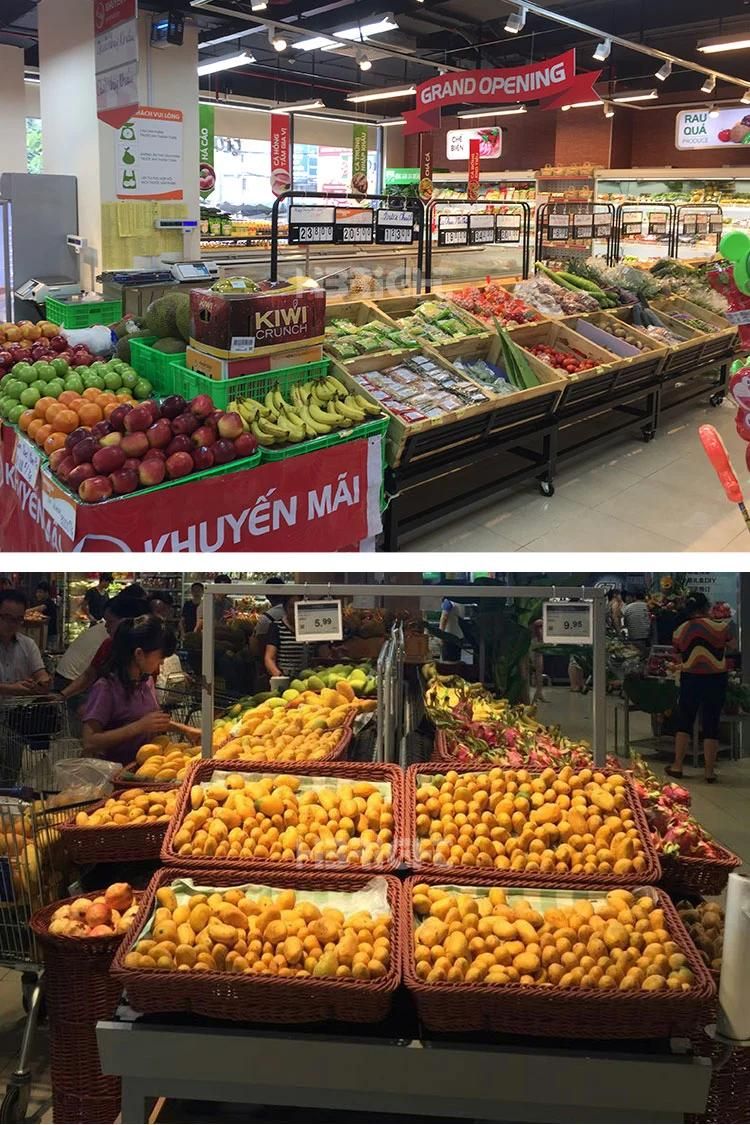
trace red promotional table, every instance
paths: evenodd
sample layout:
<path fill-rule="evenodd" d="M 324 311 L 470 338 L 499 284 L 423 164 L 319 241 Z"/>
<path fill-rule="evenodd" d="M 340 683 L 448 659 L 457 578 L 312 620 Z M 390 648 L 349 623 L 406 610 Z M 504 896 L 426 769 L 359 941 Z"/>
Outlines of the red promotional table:
<path fill-rule="evenodd" d="M 381 529 L 382 452 L 380 436 L 351 441 L 312 453 L 202 479 L 186 478 L 166 488 L 116 498 L 97 504 L 81 504 L 57 487 L 47 468 L 19 470 L 19 437 L 10 426 L 2 426 L 0 500 L 0 549 L 7 551 L 43 551 L 202 552 L 335 551 L 369 549 Z"/>

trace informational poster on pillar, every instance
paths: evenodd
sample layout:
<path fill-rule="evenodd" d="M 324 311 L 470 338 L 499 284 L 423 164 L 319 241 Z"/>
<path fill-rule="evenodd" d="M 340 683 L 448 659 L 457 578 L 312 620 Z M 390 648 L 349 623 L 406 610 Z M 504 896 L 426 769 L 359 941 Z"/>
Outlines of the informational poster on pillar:
<path fill-rule="evenodd" d="M 291 132 L 292 124 L 289 114 L 271 114 L 271 190 L 276 197 L 280 196 L 291 188 L 291 159 L 292 143 Z"/>
<path fill-rule="evenodd" d="M 138 107 L 138 29 L 136 0 L 93 0 L 93 7 L 95 42 L 95 61 L 97 96 L 97 117 L 114 128 L 118 128 L 128 121 Z"/>
<path fill-rule="evenodd" d="M 150 107 L 142 107 L 120 127 L 115 149 L 115 183 L 117 199 L 172 201 L 183 199 L 183 113 L 179 110 Z"/>

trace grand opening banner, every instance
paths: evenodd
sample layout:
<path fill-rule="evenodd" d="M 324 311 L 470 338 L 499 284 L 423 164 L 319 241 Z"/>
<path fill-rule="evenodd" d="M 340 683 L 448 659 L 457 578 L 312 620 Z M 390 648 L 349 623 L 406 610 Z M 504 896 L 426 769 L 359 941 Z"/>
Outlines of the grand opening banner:
<path fill-rule="evenodd" d="M 490 106 L 538 101 L 541 109 L 553 109 L 577 101 L 590 100 L 598 96 L 592 87 L 601 74 L 600 70 L 576 75 L 576 53 L 574 49 L 556 57 L 516 68 L 475 70 L 434 76 L 416 87 L 416 109 L 403 112 L 405 123 L 403 131 L 404 135 L 434 130 L 439 127 L 442 107 L 458 104 L 471 103 Z"/>

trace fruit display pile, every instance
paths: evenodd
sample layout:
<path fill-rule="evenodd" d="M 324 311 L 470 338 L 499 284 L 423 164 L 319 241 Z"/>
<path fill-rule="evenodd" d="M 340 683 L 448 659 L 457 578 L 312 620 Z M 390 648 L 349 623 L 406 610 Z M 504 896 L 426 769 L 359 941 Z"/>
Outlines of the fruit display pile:
<path fill-rule="evenodd" d="M 637 896 L 623 888 L 545 907 L 543 898 L 529 900 L 522 891 L 476 888 L 457 894 L 453 888 L 416 884 L 413 889 L 412 905 L 419 924 L 415 927 L 413 953 L 415 974 L 427 983 L 458 982 L 629 991 L 689 991 L 696 982 L 684 951 L 667 930 L 664 911 L 650 895 Z"/>
<path fill-rule="evenodd" d="M 156 908 L 141 937 L 124 959 L 125 968 L 225 972 L 300 977 L 339 977 L 373 980 L 384 975 L 390 963 L 392 915 L 340 909 L 321 900 L 320 907 L 314 900 L 314 892 L 282 890 L 263 895 L 249 887 L 195 894 L 179 885 L 157 889 Z M 325 895 L 346 907 L 346 894 Z"/>
<path fill-rule="evenodd" d="M 358 326 L 350 320 L 343 318 L 333 318 L 326 327 L 324 350 L 344 362 L 367 354 L 392 352 L 418 348 L 420 344 L 419 340 L 405 329 L 376 320 Z"/>
<path fill-rule="evenodd" d="M 641 351 L 648 351 L 651 347 L 646 341 L 636 336 L 626 323 L 620 321 L 610 317 L 600 320 L 595 316 L 591 318 L 592 322 L 604 331 Z"/>
<path fill-rule="evenodd" d="M 469 866 L 537 875 L 600 876 L 604 875 L 633 876 L 647 870 L 647 857 L 629 802 L 631 796 L 623 776 L 585 768 L 575 771 L 569 765 L 558 771 L 547 769 L 537 776 L 526 770 L 504 770 L 498 766 L 482 773 L 458 773 L 454 768 L 443 773 L 418 775 L 415 808 L 419 863 L 432 865 Z"/>
<path fill-rule="evenodd" d="M 137 780 L 152 783 L 156 782 L 177 783 L 182 781 L 193 761 L 200 756 L 200 746 L 187 743 L 174 743 L 166 736 L 162 736 L 151 743 L 144 744 L 137 752 L 135 762 L 136 768 L 132 775 Z"/>
<path fill-rule="evenodd" d="M 181 856 L 224 858 L 251 861 L 291 863 L 332 863 L 348 865 L 378 865 L 391 860 L 394 821 L 390 783 L 343 779 L 334 777 L 312 778 L 288 775 L 262 776 L 237 773 L 215 774 L 208 782 L 193 785 L 190 794 L 190 809 L 172 839 L 172 849 Z"/>
<path fill-rule="evenodd" d="M 399 327 L 421 342 L 439 345 L 481 334 L 487 330 L 468 316 L 464 315 L 456 305 L 446 300 L 432 298 L 416 305 L 411 315 L 396 319 Z"/>
<path fill-rule="evenodd" d="M 176 804 L 176 790 L 156 791 L 147 791 L 137 788 L 120 791 L 106 800 L 99 808 L 94 808 L 91 812 L 82 811 L 76 814 L 74 823 L 77 828 L 134 827 L 149 824 L 167 824 L 175 810 Z"/>
<path fill-rule="evenodd" d="M 76 366 L 79 362 L 85 366 L 94 361 L 93 355 L 84 346 L 70 347 L 63 330 L 58 324 L 44 320 L 37 323 L 29 321 L 7 322 L 0 323 L 0 380 L 18 363 L 48 362 L 61 356 L 67 360 L 69 366 Z"/>
<path fill-rule="evenodd" d="M 132 403 L 149 397 L 152 392 L 151 385 L 126 364 L 117 360 L 106 362 L 92 358 L 90 364 L 73 367 L 65 355 L 57 355 L 50 360 L 38 359 L 32 362 L 18 361 L 0 381 L 0 416 L 12 424 L 17 424 L 26 433 L 35 416 L 41 418 L 43 424 L 49 424 L 46 418 L 47 408 L 59 404 L 78 412 L 82 409 L 89 420 L 80 424 L 90 427 L 105 417 L 104 409 L 125 401 Z M 59 428 L 53 432 L 67 432 Z M 47 435 L 38 444 L 43 445 Z M 92 404 L 100 410 L 98 415 Z M 35 410 L 41 400 L 42 406 Z"/>
<path fill-rule="evenodd" d="M 643 762 L 639 762 L 634 783 L 644 808 L 654 844 L 658 852 L 667 856 L 701 858 L 707 860 L 725 858 L 727 853 L 698 822 L 690 812 L 691 796 L 688 790 L 679 784 L 670 783 L 663 786 Z"/>
<path fill-rule="evenodd" d="M 708 969 L 720 974 L 722 965 L 724 932 L 724 912 L 719 902 L 705 901 L 694 905 L 688 901 L 677 903 L 677 909 L 681 919 L 697 949 L 699 955 Z"/>
<path fill-rule="evenodd" d="M 334 689 L 323 688 L 320 692 L 306 691 L 290 702 L 276 696 L 238 716 L 228 716 L 215 722 L 213 733 L 213 757 L 219 760 L 276 761 L 302 761 L 319 760 L 332 752 L 341 740 L 342 729 L 358 707 L 371 707 L 371 701 L 357 700 L 349 684 L 342 681 L 340 688 Z"/>
<path fill-rule="evenodd" d="M 591 370 L 599 366 L 595 361 L 587 358 L 581 353 L 573 349 L 556 348 L 547 344 L 539 343 L 528 347 L 528 351 L 554 370 L 562 374 L 572 375 Z"/>
<path fill-rule="evenodd" d="M 68 434 L 65 444 L 50 457 L 50 467 L 59 480 L 77 493 L 84 502 L 97 502 L 183 478 L 204 470 L 252 455 L 257 449 L 257 441 L 246 429 L 240 414 L 217 410 L 209 396 L 203 393 L 188 403 L 179 395 L 169 396 L 160 403 L 152 398 L 135 405 L 123 402 L 89 432 L 78 427 Z"/>
<path fill-rule="evenodd" d="M 505 327 L 511 328 L 517 325 L 538 321 L 541 316 L 524 302 L 496 284 L 490 282 L 484 287 L 466 286 L 452 293 L 451 298 L 456 304 L 491 325 L 496 322 Z"/>
<path fill-rule="evenodd" d="M 370 416 L 382 416 L 381 410 L 362 395 L 350 392 L 334 375 L 294 385 L 283 395 L 278 387 L 268 391 L 263 401 L 244 396 L 230 404 L 230 410 L 239 415 L 246 431 L 263 447 L 285 446 L 346 430 L 363 423 Z"/>
<path fill-rule="evenodd" d="M 190 302 L 189 292 L 176 289 L 159 298 L 150 304 L 143 317 L 127 316 L 113 326 L 113 330 L 118 339 L 115 356 L 130 363 L 131 359 L 131 340 L 152 337 L 149 346 L 160 352 L 170 355 L 179 355 L 185 353 L 191 335 Z"/>
<path fill-rule="evenodd" d="M 70 903 L 63 904 L 54 911 L 48 928 L 50 934 L 74 938 L 101 938 L 125 934 L 136 917 L 139 906 L 137 895 L 128 883 L 112 883 L 102 894 L 93 898 L 81 897 Z"/>

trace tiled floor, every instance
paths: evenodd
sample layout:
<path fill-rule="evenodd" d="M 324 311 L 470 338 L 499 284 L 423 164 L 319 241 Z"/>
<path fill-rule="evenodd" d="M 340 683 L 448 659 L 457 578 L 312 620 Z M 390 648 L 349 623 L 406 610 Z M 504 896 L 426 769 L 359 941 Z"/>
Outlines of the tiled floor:
<path fill-rule="evenodd" d="M 739 439 L 734 426 L 735 407 L 727 400 L 717 409 L 705 404 L 692 404 L 668 414 L 655 440 L 647 444 L 634 438 L 614 436 L 610 446 L 603 445 L 576 459 L 561 462 L 555 481 L 555 496 L 546 499 L 529 483 L 476 511 L 447 523 L 405 543 L 406 550 L 483 551 L 750 551 L 750 538 L 736 506 L 728 502 L 696 434 L 701 423 L 714 424 L 722 436 L 741 482 L 748 480 L 745 459 L 746 444 Z"/>
<path fill-rule="evenodd" d="M 694 813 L 709 831 L 750 864 L 750 820 L 746 812 L 750 806 L 750 756 L 736 762 L 729 762 L 722 758 L 719 764 L 720 784 L 710 787 L 705 784 L 700 774 L 687 767 L 685 783 L 691 791 Z M 212 1121 L 346 1121 L 346 1116 L 313 1111 L 270 1110 L 266 1107 L 219 1107 L 202 1103 L 169 1103 L 163 1120 L 185 1122 Z M 15 1067 L 24 1023 L 19 974 L 0 967 L 0 1091 L 4 1091 L 5 1081 Z M 574 695 L 564 688 L 545 688 L 547 701 L 539 706 L 540 719 L 548 723 L 558 723 L 570 737 L 591 738 L 592 695 Z M 46 1028 L 39 1028 L 35 1039 L 30 1064 L 34 1077 L 29 1115 L 38 1121 L 52 1122 L 51 1110 L 44 1110 L 44 1104 L 51 1096 L 48 1062 L 48 1041 Z M 631 743 L 649 756 L 653 754 L 656 746 L 652 739 L 649 717 L 635 712 L 631 717 Z M 649 758 L 653 769 L 660 774 L 668 762 L 671 740 L 663 739 L 661 743 L 662 755 Z M 614 749 L 614 706 L 608 700 L 608 744 Z M 379 1113 L 373 1120 L 390 1120 Z"/>

